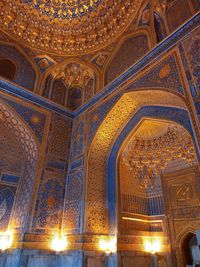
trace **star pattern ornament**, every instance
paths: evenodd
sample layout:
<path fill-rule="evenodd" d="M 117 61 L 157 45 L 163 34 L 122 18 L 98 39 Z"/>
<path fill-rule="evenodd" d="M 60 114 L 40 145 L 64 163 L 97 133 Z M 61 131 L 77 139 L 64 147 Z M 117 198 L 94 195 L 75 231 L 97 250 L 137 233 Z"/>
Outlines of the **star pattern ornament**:
<path fill-rule="evenodd" d="M 21 41 L 28 46 L 39 49 L 43 51 L 64 55 L 79 55 L 98 50 L 110 44 L 125 31 L 136 15 L 141 5 L 142 0 L 87 0 L 80 1 L 76 0 L 47 0 L 17 0 L 13 2 L 13 0 L 2 0 L 0 4 L 0 25 L 3 30 L 13 37 Z"/>

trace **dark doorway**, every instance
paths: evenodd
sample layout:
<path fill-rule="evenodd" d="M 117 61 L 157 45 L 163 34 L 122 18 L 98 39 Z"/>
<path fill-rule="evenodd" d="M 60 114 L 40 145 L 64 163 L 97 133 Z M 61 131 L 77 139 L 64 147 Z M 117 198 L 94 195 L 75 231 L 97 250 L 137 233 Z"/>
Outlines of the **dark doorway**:
<path fill-rule="evenodd" d="M 157 41 L 158 43 L 162 41 L 166 36 L 166 33 L 163 20 L 161 18 L 157 13 L 154 13 L 154 24 L 155 30 Z"/>
<path fill-rule="evenodd" d="M 1 59 L 0 62 L 0 76 L 2 76 L 2 77 L 7 79 L 13 81 L 15 76 L 16 71 L 16 67 L 14 63 L 11 61 L 7 59 Z"/>
<path fill-rule="evenodd" d="M 182 247 L 183 261 L 184 265 L 182 266 L 191 266 L 200 267 L 200 262 L 199 249 L 196 236 L 192 233 L 188 233 L 188 234 L 185 238 L 183 242 Z"/>

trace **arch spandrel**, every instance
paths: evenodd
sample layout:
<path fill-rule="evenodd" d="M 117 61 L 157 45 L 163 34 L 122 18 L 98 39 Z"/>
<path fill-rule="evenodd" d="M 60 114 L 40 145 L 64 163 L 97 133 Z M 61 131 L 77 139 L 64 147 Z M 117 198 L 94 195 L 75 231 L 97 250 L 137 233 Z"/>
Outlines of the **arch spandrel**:
<path fill-rule="evenodd" d="M 87 200 L 86 211 L 86 223 L 85 227 L 87 232 L 104 233 L 108 233 L 108 218 L 107 195 L 107 162 L 109 153 L 118 134 L 130 117 L 134 115 L 139 108 L 143 106 L 155 105 L 173 107 L 184 109 L 186 109 L 186 106 L 183 100 L 174 94 L 162 91 L 135 91 L 133 92 L 124 94 L 108 114 L 97 131 L 90 148 L 88 159 L 88 168 L 87 189 L 86 196 Z"/>

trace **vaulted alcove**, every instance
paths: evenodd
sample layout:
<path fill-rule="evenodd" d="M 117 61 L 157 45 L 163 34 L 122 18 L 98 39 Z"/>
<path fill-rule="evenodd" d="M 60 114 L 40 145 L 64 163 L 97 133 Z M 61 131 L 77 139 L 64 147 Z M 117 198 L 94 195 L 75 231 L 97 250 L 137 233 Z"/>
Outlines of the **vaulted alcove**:
<path fill-rule="evenodd" d="M 144 119 L 131 133 L 127 140 L 124 140 L 118 158 L 118 186 L 119 202 L 118 213 L 120 217 L 118 220 L 120 233 L 125 234 L 133 234 L 137 231 L 164 232 L 165 216 L 165 210 L 163 192 L 161 181 L 161 177 L 166 174 L 173 173 L 179 170 L 183 170 L 198 164 L 197 156 L 192 138 L 185 128 L 180 125 L 173 122 L 148 119 Z"/>

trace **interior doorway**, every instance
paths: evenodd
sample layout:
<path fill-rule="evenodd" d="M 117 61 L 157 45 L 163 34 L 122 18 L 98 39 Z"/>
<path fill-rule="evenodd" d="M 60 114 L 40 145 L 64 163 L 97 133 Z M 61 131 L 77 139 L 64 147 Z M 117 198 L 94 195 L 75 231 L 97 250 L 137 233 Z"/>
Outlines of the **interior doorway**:
<path fill-rule="evenodd" d="M 183 260 L 184 266 L 189 267 L 200 267 L 200 252 L 196 236 L 194 233 L 188 233 L 184 240 L 183 241 L 182 246 L 182 250 Z"/>

